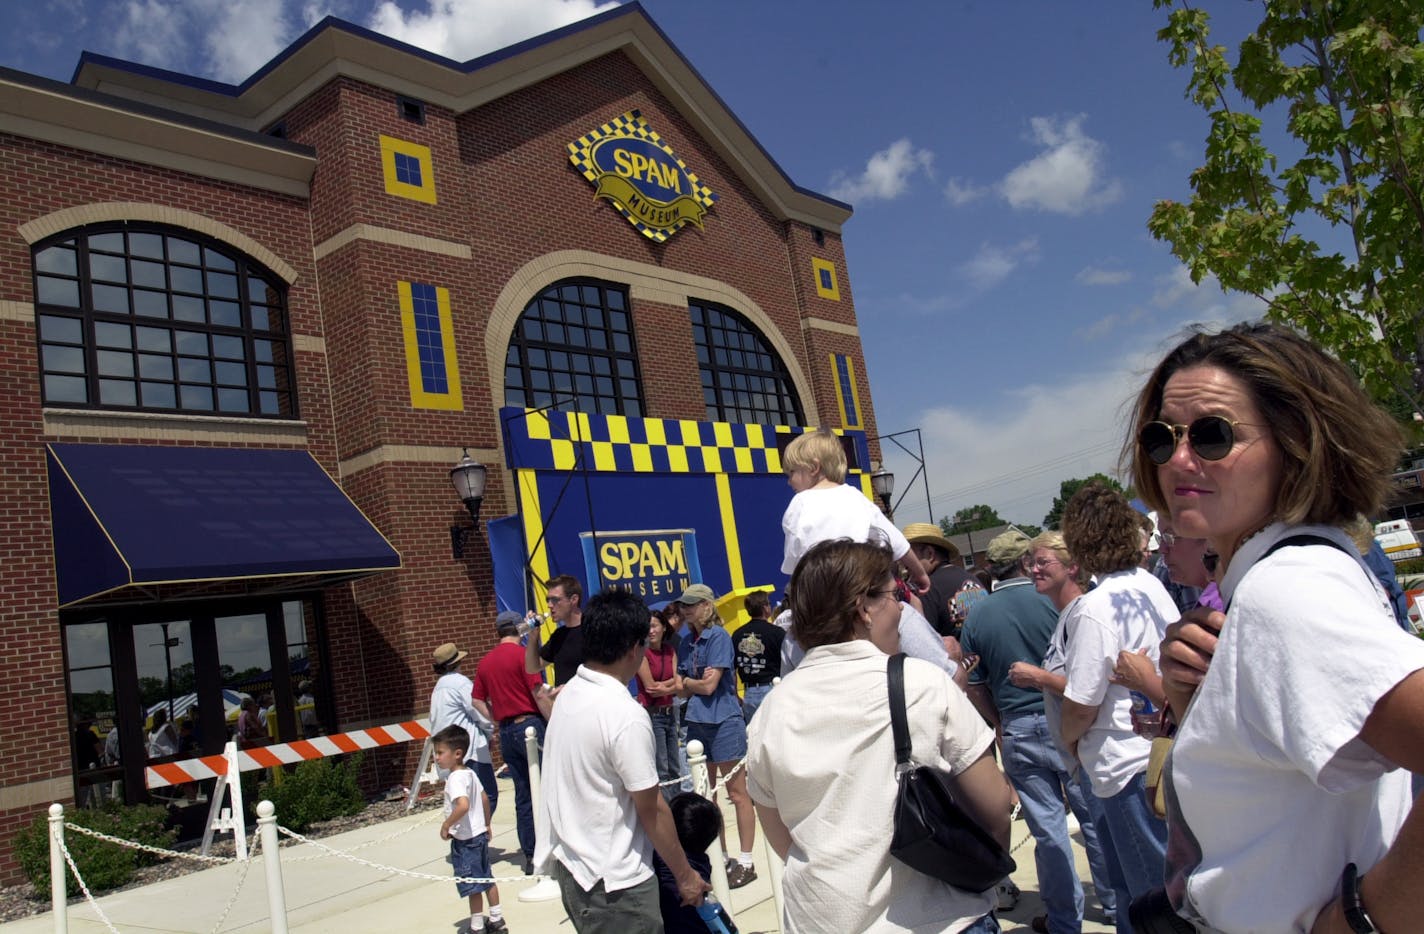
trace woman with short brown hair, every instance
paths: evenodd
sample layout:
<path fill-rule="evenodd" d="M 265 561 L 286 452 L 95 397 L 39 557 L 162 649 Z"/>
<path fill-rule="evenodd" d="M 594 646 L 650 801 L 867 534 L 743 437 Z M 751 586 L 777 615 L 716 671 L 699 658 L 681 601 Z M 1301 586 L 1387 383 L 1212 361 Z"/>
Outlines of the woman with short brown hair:
<path fill-rule="evenodd" d="M 1369 399 L 1348 369 L 1297 334 L 1273 325 L 1243 324 L 1217 334 L 1193 333 L 1158 365 L 1138 398 L 1130 448 L 1137 486 L 1145 502 L 1170 513 L 1177 534 L 1208 538 L 1219 557 L 1220 590 L 1228 609 L 1170 629 L 1162 647 L 1164 686 L 1180 723 L 1166 773 L 1170 836 L 1165 895 L 1134 906 L 1135 916 L 1178 914 L 1208 930 L 1261 932 L 1417 931 L 1424 904 L 1417 873 L 1424 862 L 1424 809 L 1413 808 L 1408 770 L 1424 771 L 1424 644 L 1399 629 L 1385 597 L 1341 526 L 1359 513 L 1374 514 L 1382 501 L 1400 446 L 1400 431 Z"/>

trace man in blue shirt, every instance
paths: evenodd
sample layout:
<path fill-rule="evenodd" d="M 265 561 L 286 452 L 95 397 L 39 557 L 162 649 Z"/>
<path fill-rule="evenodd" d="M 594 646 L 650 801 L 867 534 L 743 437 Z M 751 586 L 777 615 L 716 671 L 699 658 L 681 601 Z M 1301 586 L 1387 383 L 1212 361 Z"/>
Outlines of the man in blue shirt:
<path fill-rule="evenodd" d="M 1040 665 L 1059 616 L 1049 599 L 1038 593 L 1027 575 L 1030 539 L 1018 530 L 1011 530 L 991 540 L 986 553 L 994 583 L 993 592 L 974 605 L 960 635 L 966 659 L 977 654 L 979 662 L 971 672 L 969 696 L 986 721 L 999 732 L 1004 772 L 1018 793 L 1026 822 L 1035 840 L 1035 862 L 1047 915 L 1034 918 L 1030 927 L 1041 934 L 1081 934 L 1085 895 L 1077 874 L 1066 821 L 1064 794 L 1078 818 L 1100 902 L 1106 897 L 1103 910 L 1112 913 L 1112 890 L 1099 849 L 1089 801 L 1082 783 L 1065 772 L 1048 727 L 1041 690 L 1015 687 L 1008 678 L 1009 666 L 1018 661 Z"/>

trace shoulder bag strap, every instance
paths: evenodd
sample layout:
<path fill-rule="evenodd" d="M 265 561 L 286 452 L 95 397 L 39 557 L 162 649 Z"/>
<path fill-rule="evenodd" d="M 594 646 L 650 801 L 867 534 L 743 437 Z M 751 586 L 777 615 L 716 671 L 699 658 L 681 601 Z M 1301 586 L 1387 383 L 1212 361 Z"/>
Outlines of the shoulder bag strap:
<path fill-rule="evenodd" d="M 895 750 L 897 776 L 911 768 L 911 743 L 907 721 L 903 673 L 905 658 L 903 652 L 890 657 L 887 667 L 888 691 Z"/>

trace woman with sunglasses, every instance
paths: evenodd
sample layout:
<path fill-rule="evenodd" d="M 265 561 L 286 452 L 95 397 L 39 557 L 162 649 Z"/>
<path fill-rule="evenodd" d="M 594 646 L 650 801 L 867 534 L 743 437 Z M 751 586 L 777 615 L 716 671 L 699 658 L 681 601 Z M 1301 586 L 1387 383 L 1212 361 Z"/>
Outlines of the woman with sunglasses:
<path fill-rule="evenodd" d="M 994 888 L 978 894 L 956 889 L 891 858 L 889 850 L 897 788 L 887 675 L 888 655 L 900 653 L 899 614 L 892 551 L 879 545 L 842 539 L 815 544 L 799 561 L 787 588 L 795 638 L 807 651 L 804 659 L 768 696 L 748 729 L 747 784 L 769 843 L 785 861 L 783 931 L 792 934 L 910 931 L 997 934 Z M 956 801 L 1004 846 L 1009 838 L 1010 787 L 992 757 L 993 733 L 949 676 L 934 664 L 908 657 L 904 666 L 906 712 L 914 763 L 934 766 L 953 777 Z"/>
<path fill-rule="evenodd" d="M 1380 507 L 1401 445 L 1399 429 L 1369 400 L 1350 371 L 1303 338 L 1275 325 L 1242 325 L 1218 334 L 1196 333 L 1170 352 L 1152 374 L 1137 401 L 1129 458 L 1142 499 L 1170 515 L 1178 534 L 1208 538 L 1219 559 L 1220 589 L 1227 613 L 1202 615 L 1169 631 L 1162 648 L 1165 685 L 1179 727 L 1167 771 L 1169 839 L 1165 895 L 1134 906 L 1133 912 L 1175 913 L 1206 931 L 1309 932 L 1418 931 L 1424 898 L 1418 879 L 1424 860 L 1424 811 L 1412 812 L 1408 770 L 1424 771 L 1424 644 L 1399 630 L 1385 599 L 1340 525 Z"/>

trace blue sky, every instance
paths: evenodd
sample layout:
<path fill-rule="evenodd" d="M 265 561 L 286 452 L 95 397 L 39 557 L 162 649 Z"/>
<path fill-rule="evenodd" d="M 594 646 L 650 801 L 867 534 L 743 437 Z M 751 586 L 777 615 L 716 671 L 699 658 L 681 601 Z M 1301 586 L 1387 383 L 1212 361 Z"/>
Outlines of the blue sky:
<path fill-rule="evenodd" d="M 857 209 L 843 233 L 880 432 L 922 429 L 932 507 L 919 481 L 896 514 L 902 524 L 987 502 L 1009 520 L 1040 523 L 1062 480 L 1115 469 L 1126 404 L 1147 370 L 1186 324 L 1230 322 L 1260 315 L 1259 302 L 1191 283 L 1181 265 L 1145 229 L 1154 201 L 1187 196 L 1187 176 L 1200 162 L 1207 120 L 1184 99 L 1185 74 L 1172 69 L 1155 34 L 1166 19 L 1148 0 L 960 0 L 870 3 L 839 0 L 644 0 L 645 9 L 796 183 L 847 200 Z M 583 0 L 43 0 L 7 10 L 13 26 L 0 41 L 0 65 L 68 81 L 83 49 L 239 83 L 325 14 L 336 15 L 461 61 L 612 6 Z M 1228 43 L 1254 24 L 1248 3 L 1209 0 L 1216 30 Z M 917 466 L 890 446 L 886 460 L 904 490 Z"/>

